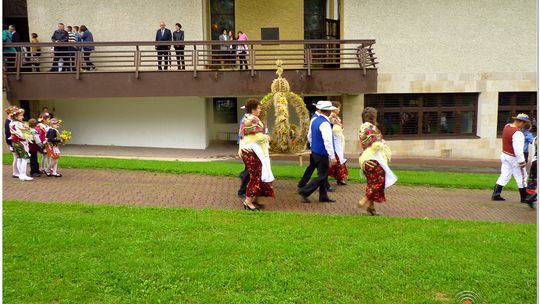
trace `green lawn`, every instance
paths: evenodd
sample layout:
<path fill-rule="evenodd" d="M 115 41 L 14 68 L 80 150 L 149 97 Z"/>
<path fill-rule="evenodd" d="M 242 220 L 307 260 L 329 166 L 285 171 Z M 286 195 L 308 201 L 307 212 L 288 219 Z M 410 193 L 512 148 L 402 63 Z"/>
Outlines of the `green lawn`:
<path fill-rule="evenodd" d="M 3 201 L 3 295 L 5 303 L 451 303 L 455 293 L 469 289 L 480 295 L 481 303 L 536 303 L 536 225 L 425 219 L 406 219 L 379 217 L 338 216 L 275 212 L 254 213 L 238 211 L 222 211 L 35 203 L 19 201 Z"/>
<path fill-rule="evenodd" d="M 182 173 L 200 174 L 220 176 L 237 176 L 240 171 L 243 170 L 243 165 L 240 161 L 236 162 L 189 162 L 123 159 L 91 157 L 75 157 L 63 156 L 60 160 L 59 168 L 84 168 L 111 169 L 140 170 L 181 174 Z M 498 174 L 476 173 L 439 172 L 431 171 L 409 171 L 397 170 L 395 173 L 399 176 L 398 184 L 405 185 L 417 185 L 450 188 L 492 189 L 498 177 Z M 303 174 L 305 167 L 301 167 L 292 165 L 274 165 L 272 168 L 274 174 L 277 179 L 294 179 L 299 180 Z M 358 167 L 349 169 L 350 181 L 364 181 L 360 176 Z M 3 154 L 3 164 L 11 164 L 12 160 L 12 154 Z M 517 190 L 516 182 L 512 180 L 505 188 L 505 190 Z"/>

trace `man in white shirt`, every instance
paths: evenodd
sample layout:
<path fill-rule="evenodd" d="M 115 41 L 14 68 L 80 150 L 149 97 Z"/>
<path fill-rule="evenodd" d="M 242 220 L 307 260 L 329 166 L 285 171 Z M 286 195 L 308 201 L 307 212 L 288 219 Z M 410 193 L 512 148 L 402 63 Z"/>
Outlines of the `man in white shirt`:
<path fill-rule="evenodd" d="M 319 189 L 319 201 L 331 203 L 336 202 L 328 197 L 326 184 L 328 183 L 328 170 L 330 166 L 336 162 L 333 144 L 333 139 L 332 128 L 329 119 L 332 110 L 336 109 L 330 101 L 321 101 L 321 104 L 317 106 L 320 111 L 320 115 L 312 120 L 310 128 L 311 134 L 311 149 L 312 153 L 310 159 L 311 163 L 311 158 L 318 172 L 318 177 L 304 186 L 299 188 L 298 192 L 306 204 L 310 202 L 308 198 L 313 192 Z"/>
<path fill-rule="evenodd" d="M 504 127 L 502 137 L 501 170 L 501 174 L 496 183 L 492 196 L 492 200 L 497 201 L 502 201 L 506 200 L 501 195 L 502 189 L 509 181 L 512 176 L 513 176 L 518 186 L 521 198 L 521 202 L 525 203 L 527 198 L 526 185 L 527 175 L 525 167 L 526 167 L 526 163 L 523 151 L 525 139 L 521 129 L 530 121 L 528 115 L 522 113 L 513 118 L 513 124 L 508 124 Z"/>
<path fill-rule="evenodd" d="M 316 165 L 312 153 L 310 156 L 310 162 L 304 173 L 303 177 L 301 179 L 298 184 L 298 188 L 304 187 L 310 180 L 316 167 Z M 317 109 L 312 116 L 310 123 L 310 127 L 309 128 L 307 138 L 311 148 L 312 139 L 311 126 L 314 120 L 322 114 L 320 108 L 332 101 L 325 101 L 321 100 L 314 104 Z M 326 185 L 327 191 L 330 192 L 336 191 L 334 187 L 333 189 L 327 179 Z"/>

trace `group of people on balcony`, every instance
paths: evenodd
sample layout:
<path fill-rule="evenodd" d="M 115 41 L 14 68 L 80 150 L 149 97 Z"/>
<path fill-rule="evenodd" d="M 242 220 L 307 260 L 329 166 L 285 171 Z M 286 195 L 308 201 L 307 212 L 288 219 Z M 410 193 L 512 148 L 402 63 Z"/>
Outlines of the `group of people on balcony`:
<path fill-rule="evenodd" d="M 5 139 L 7 145 L 13 156 L 12 173 L 12 178 L 17 178 L 23 181 L 31 181 L 34 177 L 38 177 L 44 174 L 51 177 L 59 177 L 63 176 L 58 172 L 58 162 L 60 155 L 60 150 L 59 146 L 63 143 L 65 139 L 59 131 L 61 120 L 56 118 L 49 112 L 47 107 L 43 108 L 42 112 L 37 119 L 32 118 L 24 122 L 25 109 L 14 106 L 6 109 L 7 118 L 4 124 Z M 30 177 L 27 171 L 28 159 L 30 159 Z M 42 154 L 42 162 L 38 161 L 38 154 Z"/>
<path fill-rule="evenodd" d="M 237 58 L 238 60 L 240 70 L 244 69 L 248 69 L 247 61 L 246 58 L 248 50 L 248 46 L 245 44 L 222 44 L 219 46 L 220 50 L 220 55 L 219 60 L 223 67 L 233 69 L 236 67 Z M 234 32 L 223 27 L 222 33 L 219 37 L 219 41 L 248 41 L 248 36 L 240 30 L 235 38 Z"/>
<path fill-rule="evenodd" d="M 54 31 L 51 37 L 51 42 L 70 42 L 76 44 L 73 46 L 56 46 L 51 49 L 53 53 L 53 62 L 52 67 L 49 71 L 53 72 L 72 71 L 76 70 L 75 61 L 76 55 L 79 50 L 82 52 L 85 65 L 81 70 L 96 70 L 95 66 L 90 59 L 91 53 L 96 48 L 92 45 L 76 46 L 80 42 L 94 42 L 93 35 L 85 25 L 77 26 L 67 26 L 67 31 L 64 23 L 59 23 L 57 30 Z M 28 71 L 40 72 L 40 60 L 42 53 L 41 47 L 37 46 L 31 46 L 30 48 L 8 47 L 3 47 L 4 62 L 8 72 L 12 72 L 16 70 L 15 64 L 16 52 L 22 51 L 24 55 L 22 58 L 21 69 L 23 72 Z M 4 25 L 3 32 L 3 43 L 18 42 L 22 42 L 20 35 L 16 30 L 15 26 L 11 25 Z M 41 43 L 37 33 L 31 33 L 31 43 L 36 44 Z"/>
<path fill-rule="evenodd" d="M 327 193 L 337 190 L 332 188 L 328 180 L 329 176 L 335 178 L 339 186 L 347 185 L 348 173 L 344 151 L 345 139 L 343 133 L 343 125 L 339 116 L 341 106 L 339 102 L 322 101 L 316 103 L 317 110 L 313 115 L 309 125 L 308 140 L 311 152 L 310 163 L 298 185 L 298 193 L 304 203 L 311 203 L 309 198 L 315 191 L 319 190 L 319 203 L 336 203 Z M 270 136 L 267 129 L 259 118 L 261 111 L 259 100 L 251 99 L 246 102 L 245 109 L 246 113 L 241 119 L 239 131 L 239 154 L 245 165 L 245 169 L 240 175 L 242 182 L 238 192 L 239 196 L 245 197 L 243 204 L 244 209 L 254 211 L 264 208 L 260 201 L 260 197 L 274 197 L 273 183 L 275 179 L 272 173 L 269 154 Z M 396 182 L 397 178 L 388 166 L 391 156 L 391 152 L 384 140 L 380 131 L 377 127 L 377 110 L 368 106 L 362 113 L 363 124 L 360 129 L 359 136 L 363 151 L 359 160 L 361 169 L 367 180 L 365 195 L 359 200 L 359 207 L 363 208 L 367 205 L 367 212 L 371 215 L 377 215 L 374 202 L 386 202 L 384 190 Z M 310 180 L 316 168 L 318 177 Z"/>

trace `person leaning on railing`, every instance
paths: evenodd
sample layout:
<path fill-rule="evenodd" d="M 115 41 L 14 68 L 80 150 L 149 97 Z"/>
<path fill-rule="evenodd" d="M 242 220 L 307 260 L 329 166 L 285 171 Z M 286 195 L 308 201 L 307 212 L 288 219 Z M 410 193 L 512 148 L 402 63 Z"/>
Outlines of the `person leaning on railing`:
<path fill-rule="evenodd" d="M 82 46 L 83 54 L 83 58 L 86 64 L 85 70 L 96 70 L 95 66 L 90 59 L 91 52 L 96 49 L 95 48 L 92 44 L 88 46 Z M 85 25 L 80 25 L 80 29 L 82 33 L 80 37 L 81 42 L 94 42 L 93 36 L 92 34 Z"/>

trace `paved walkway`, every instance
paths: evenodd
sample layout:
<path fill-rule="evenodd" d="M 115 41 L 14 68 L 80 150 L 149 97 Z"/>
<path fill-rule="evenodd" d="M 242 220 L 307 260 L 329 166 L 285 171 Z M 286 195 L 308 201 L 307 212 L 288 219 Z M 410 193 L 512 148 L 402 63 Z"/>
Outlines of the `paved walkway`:
<path fill-rule="evenodd" d="M 81 156 L 146 159 L 190 161 L 225 161 L 238 159 L 237 151 L 238 147 L 235 143 L 214 142 L 205 150 L 189 149 L 160 148 L 140 147 L 101 146 L 93 145 L 67 145 L 62 148 L 63 155 Z M 407 158 L 396 155 L 392 160 L 392 165 L 393 169 L 412 170 L 447 171 L 460 172 L 497 173 L 500 169 L 500 160 L 467 160 L 438 158 L 434 157 L 430 158 Z M 276 156 L 272 158 L 277 163 L 298 164 L 298 157 L 294 156 Z M 357 162 L 358 154 L 347 154 L 346 157 L 350 160 L 349 167 L 353 167 L 358 166 Z M 306 162 L 310 159 L 305 156 L 304 161 Z"/>
<path fill-rule="evenodd" d="M 187 175 L 117 170 L 67 169 L 60 170 L 64 176 L 60 178 L 48 177 L 41 177 L 29 182 L 23 182 L 11 177 L 11 166 L 3 166 L 3 187 L 4 199 L 50 202 L 80 202 L 96 204 L 173 207 L 185 207 L 241 210 L 243 200 L 235 195 L 240 181 L 236 178 L 197 175 Z M 515 191 L 504 192 L 507 202 L 493 202 L 489 200 L 490 190 L 448 189 L 421 187 L 393 186 L 387 192 L 388 202 L 376 206 L 383 215 L 395 217 L 444 218 L 475 220 L 502 221 L 525 223 L 536 223 L 536 212 L 524 204 L 518 203 L 519 194 Z M 266 206 L 267 211 L 288 211 L 311 212 L 329 214 L 347 214 L 360 215 L 366 213 L 357 207 L 357 202 L 363 192 L 364 186 L 359 184 L 351 184 L 338 188 L 337 192 L 329 193 L 338 203 L 318 203 L 314 195 L 312 204 L 303 204 L 296 192 L 296 181 L 279 180 L 274 183 L 277 198 L 261 200 Z"/>

